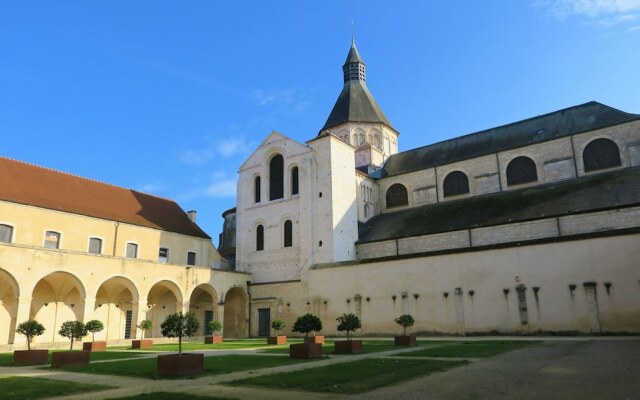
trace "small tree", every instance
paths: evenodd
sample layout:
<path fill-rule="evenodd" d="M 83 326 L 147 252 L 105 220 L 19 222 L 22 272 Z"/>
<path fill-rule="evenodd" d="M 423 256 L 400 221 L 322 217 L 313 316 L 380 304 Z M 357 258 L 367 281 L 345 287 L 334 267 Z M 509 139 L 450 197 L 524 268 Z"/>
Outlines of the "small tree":
<path fill-rule="evenodd" d="M 354 331 L 357 329 L 361 328 L 361 323 L 359 317 L 352 313 L 347 314 L 342 314 L 336 319 L 339 323 L 337 329 L 339 331 L 347 331 L 347 340 L 350 340 L 349 333 L 350 331 Z"/>
<path fill-rule="evenodd" d="M 28 350 L 30 350 L 30 344 L 32 340 L 35 336 L 39 336 L 43 334 L 45 330 L 44 326 L 38 322 L 34 320 L 29 320 L 19 324 L 16 330 L 17 333 L 21 334 L 26 336 L 27 342 Z"/>
<path fill-rule="evenodd" d="M 191 337 L 198 329 L 200 324 L 195 315 L 188 312 L 185 314 L 179 312 L 168 315 L 165 320 L 161 325 L 161 331 L 164 336 L 171 338 L 177 337 L 179 340 L 179 354 L 182 355 L 181 346 L 183 337 Z"/>
<path fill-rule="evenodd" d="M 407 327 L 410 327 L 414 325 L 414 319 L 411 315 L 407 314 L 405 314 L 400 316 L 394 320 L 397 324 L 403 327 L 405 337 L 407 334 Z"/>
<path fill-rule="evenodd" d="M 222 328 L 222 324 L 218 321 L 214 320 L 214 321 L 209 322 L 207 326 L 210 331 L 212 332 L 213 336 L 215 336 L 216 332 L 221 330 Z"/>
<path fill-rule="evenodd" d="M 85 324 L 85 327 L 86 331 L 92 333 L 92 341 L 95 341 L 95 333 L 102 331 L 104 328 L 104 326 L 102 322 L 98 320 L 91 320 Z"/>
<path fill-rule="evenodd" d="M 145 338 L 144 337 L 145 331 L 150 330 L 152 326 L 152 322 L 150 320 L 144 319 L 146 320 L 142 320 L 137 326 L 137 328 L 139 328 L 141 332 L 141 339 Z"/>
<path fill-rule="evenodd" d="M 320 319 L 316 316 L 308 313 L 304 315 L 297 318 L 292 329 L 293 332 L 304 333 L 307 339 L 309 332 L 314 332 L 322 330 L 322 323 Z"/>
<path fill-rule="evenodd" d="M 286 324 L 283 320 L 274 320 L 271 325 L 271 326 L 274 330 L 277 337 L 279 335 L 279 331 L 285 329 L 287 325 Z"/>
<path fill-rule="evenodd" d="M 70 339 L 71 343 L 70 346 L 70 350 L 73 350 L 74 339 L 79 339 L 87 335 L 87 332 L 85 326 L 82 322 L 78 321 L 67 321 L 63 322 L 59 331 L 58 332 L 60 336 Z"/>

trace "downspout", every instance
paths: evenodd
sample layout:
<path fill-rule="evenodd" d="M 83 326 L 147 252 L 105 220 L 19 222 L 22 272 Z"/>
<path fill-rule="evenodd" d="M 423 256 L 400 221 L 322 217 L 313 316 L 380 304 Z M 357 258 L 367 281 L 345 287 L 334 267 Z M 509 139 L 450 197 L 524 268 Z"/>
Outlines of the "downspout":
<path fill-rule="evenodd" d="M 251 317 L 252 313 L 251 306 L 251 294 L 250 289 L 251 285 L 251 281 L 246 281 L 247 286 L 248 304 L 249 309 L 248 318 L 248 336 L 251 337 Z"/>
<path fill-rule="evenodd" d="M 116 251 L 118 234 L 119 222 L 117 221 L 116 220 L 115 225 L 114 239 L 113 246 L 112 255 L 115 256 L 116 256 Z"/>

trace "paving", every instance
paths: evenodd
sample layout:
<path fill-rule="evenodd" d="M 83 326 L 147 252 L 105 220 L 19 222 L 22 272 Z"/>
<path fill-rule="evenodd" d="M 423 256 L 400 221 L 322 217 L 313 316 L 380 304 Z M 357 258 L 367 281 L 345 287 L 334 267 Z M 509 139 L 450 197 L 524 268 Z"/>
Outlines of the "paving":
<path fill-rule="evenodd" d="M 348 356 L 334 356 L 320 361 L 218 375 L 210 375 L 192 379 L 159 380 L 77 373 L 28 367 L 0 367 L 0 375 L 28 376 L 69 381 L 110 385 L 115 388 L 103 391 L 51 398 L 55 400 L 105 399 L 158 391 L 181 392 L 202 395 L 226 397 L 241 400 L 343 399 L 348 400 L 416 399 L 471 400 L 529 399 L 560 400 L 640 400 L 640 339 L 636 337 L 617 338 L 545 338 L 541 345 L 527 347 L 488 359 L 468 359 L 470 364 L 356 395 L 327 394 L 275 389 L 225 386 L 221 384 L 232 380 L 335 364 L 366 358 L 391 357 L 398 353 L 416 350 L 412 348 Z M 217 354 L 252 354 L 256 350 L 226 350 L 213 352 Z M 498 340 L 514 340 L 501 336 Z"/>

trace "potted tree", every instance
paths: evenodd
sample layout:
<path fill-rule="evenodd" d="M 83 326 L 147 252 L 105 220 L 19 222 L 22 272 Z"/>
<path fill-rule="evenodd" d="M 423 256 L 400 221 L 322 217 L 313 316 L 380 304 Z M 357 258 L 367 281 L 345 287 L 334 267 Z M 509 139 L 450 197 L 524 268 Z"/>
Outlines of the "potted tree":
<path fill-rule="evenodd" d="M 222 328 L 222 324 L 218 321 L 213 321 L 209 322 L 207 327 L 211 331 L 212 335 L 208 336 L 205 336 L 205 344 L 223 343 L 223 336 L 219 335 L 216 335 L 216 332 L 220 331 Z"/>
<path fill-rule="evenodd" d="M 19 324 L 16 330 L 16 332 L 25 336 L 27 340 L 27 350 L 15 350 L 13 354 L 13 365 L 26 365 L 43 364 L 47 362 L 48 358 L 48 349 L 31 349 L 30 345 L 34 337 L 42 335 L 45 330 L 44 326 L 35 320 L 29 320 Z"/>
<path fill-rule="evenodd" d="M 143 349 L 152 347 L 153 343 L 153 339 L 144 339 L 145 332 L 151 329 L 153 323 L 149 320 L 146 319 L 141 321 L 137 326 L 141 333 L 139 340 L 132 340 L 132 349 Z"/>
<path fill-rule="evenodd" d="M 157 374 L 160 376 L 181 376 L 198 374 L 203 372 L 204 368 L 204 354 L 192 354 L 182 353 L 182 338 L 191 336 L 199 329 L 199 323 L 196 317 L 193 313 L 185 313 L 179 312 L 168 315 L 165 320 L 161 325 L 161 331 L 164 336 L 171 338 L 178 338 L 178 354 L 158 355 L 157 362 Z"/>
<path fill-rule="evenodd" d="M 285 329 L 287 325 L 283 320 L 274 320 L 271 325 L 271 327 L 275 332 L 275 336 L 271 336 L 267 338 L 267 343 L 277 345 L 284 345 L 287 341 L 287 337 L 283 335 L 279 335 L 279 331 Z"/>
<path fill-rule="evenodd" d="M 347 340 L 335 341 L 335 353 L 358 353 L 363 351 L 362 340 L 351 340 L 348 333 L 357 329 L 361 328 L 361 323 L 359 317 L 352 313 L 340 315 L 336 320 L 338 321 L 337 331 L 346 331 L 347 335 Z"/>
<path fill-rule="evenodd" d="M 90 352 L 88 351 L 73 351 L 73 344 L 75 339 L 80 339 L 88 334 L 84 324 L 79 321 L 66 321 L 62 323 L 58 333 L 60 336 L 68 338 L 70 341 L 70 352 L 53 352 L 52 355 L 51 368 L 59 368 L 64 366 L 85 364 L 89 364 Z"/>
<path fill-rule="evenodd" d="M 95 341 L 95 333 L 102 331 L 105 328 L 102 322 L 98 320 L 91 320 L 85 324 L 86 331 L 92 333 L 92 342 L 83 342 L 83 350 L 92 351 L 106 351 L 106 341 Z"/>
<path fill-rule="evenodd" d="M 319 331 L 322 329 L 322 322 L 317 316 L 308 313 L 302 316 L 298 317 L 291 331 L 305 334 L 305 342 L 303 343 L 290 345 L 290 357 L 300 359 L 320 358 L 322 355 L 322 344 L 309 339 L 309 333 Z"/>
<path fill-rule="evenodd" d="M 415 333 L 407 335 L 407 327 L 410 327 L 414 325 L 414 319 L 411 315 L 407 314 L 403 314 L 394 320 L 398 325 L 402 326 L 404 330 L 403 335 L 395 336 L 395 346 L 413 346 L 417 345 L 417 341 Z"/>

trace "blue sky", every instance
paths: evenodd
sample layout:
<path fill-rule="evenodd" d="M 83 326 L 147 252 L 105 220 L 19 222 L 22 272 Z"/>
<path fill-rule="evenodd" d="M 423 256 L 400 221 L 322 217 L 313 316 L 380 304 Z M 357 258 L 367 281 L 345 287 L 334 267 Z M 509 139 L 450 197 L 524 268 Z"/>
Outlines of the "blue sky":
<path fill-rule="evenodd" d="M 400 151 L 595 100 L 631 113 L 640 113 L 640 0 L 370 1 L 297 1 L 0 1 L 0 155 L 177 200 L 185 210 L 197 209 L 199 224 L 216 240 L 222 224 L 221 212 L 234 206 L 237 168 L 272 129 L 303 142 L 313 138 L 324 123 L 342 87 L 341 67 L 349 50 L 354 19 L 356 43 L 367 66 L 367 84 L 390 121 L 400 133 Z"/>

